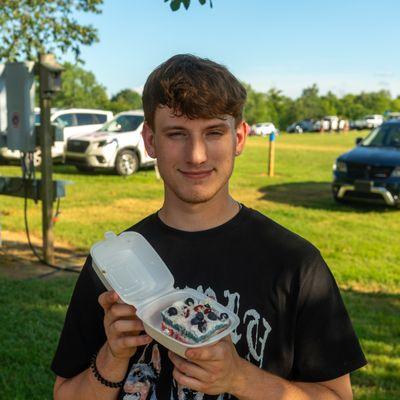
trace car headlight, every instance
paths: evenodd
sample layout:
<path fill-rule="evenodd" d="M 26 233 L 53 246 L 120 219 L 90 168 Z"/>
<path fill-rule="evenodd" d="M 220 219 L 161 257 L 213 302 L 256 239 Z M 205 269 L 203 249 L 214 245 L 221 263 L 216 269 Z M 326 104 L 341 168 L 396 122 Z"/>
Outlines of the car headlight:
<path fill-rule="evenodd" d="M 103 147 L 112 143 L 116 143 L 115 139 L 107 139 L 103 140 L 98 143 L 98 147 Z"/>
<path fill-rule="evenodd" d="M 392 177 L 400 178 L 400 166 L 399 166 L 395 168 L 394 169 L 391 174 L 391 178 Z"/>
<path fill-rule="evenodd" d="M 335 164 L 333 166 L 333 170 L 345 173 L 347 172 L 347 165 L 344 161 L 338 160 L 337 160 Z"/>

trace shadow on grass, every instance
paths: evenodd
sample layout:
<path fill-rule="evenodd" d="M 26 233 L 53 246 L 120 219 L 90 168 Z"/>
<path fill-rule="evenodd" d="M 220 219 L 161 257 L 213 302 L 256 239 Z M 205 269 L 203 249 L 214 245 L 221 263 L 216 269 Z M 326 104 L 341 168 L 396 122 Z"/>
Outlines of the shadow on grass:
<path fill-rule="evenodd" d="M 357 212 L 361 213 L 377 211 L 397 211 L 396 208 L 389 207 L 383 204 L 374 204 L 358 202 L 353 202 L 337 203 L 333 198 L 331 191 L 331 182 L 318 182 L 308 181 L 306 182 L 296 182 L 270 185 L 259 188 L 259 192 L 263 195 L 260 199 L 280 203 L 307 208 L 320 209 L 332 211 L 349 212 Z"/>

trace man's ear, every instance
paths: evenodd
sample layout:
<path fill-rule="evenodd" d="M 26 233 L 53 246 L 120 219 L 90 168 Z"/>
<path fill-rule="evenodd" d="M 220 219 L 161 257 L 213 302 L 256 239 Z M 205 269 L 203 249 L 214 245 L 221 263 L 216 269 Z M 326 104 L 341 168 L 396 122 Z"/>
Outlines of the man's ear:
<path fill-rule="evenodd" d="M 156 155 L 154 143 L 154 133 L 152 129 L 145 120 L 143 127 L 142 132 L 141 132 L 146 150 L 150 157 L 155 158 L 156 158 Z"/>
<path fill-rule="evenodd" d="M 236 128 L 236 142 L 235 155 L 237 156 L 241 154 L 244 148 L 245 143 L 250 129 L 249 130 L 249 125 L 244 121 L 242 121 Z"/>

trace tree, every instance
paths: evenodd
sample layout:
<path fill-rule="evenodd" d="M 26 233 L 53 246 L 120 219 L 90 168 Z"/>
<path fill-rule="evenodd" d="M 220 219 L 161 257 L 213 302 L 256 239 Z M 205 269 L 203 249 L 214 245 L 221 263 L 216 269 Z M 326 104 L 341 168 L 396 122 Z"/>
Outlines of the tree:
<path fill-rule="evenodd" d="M 12 0 L 1 0 L 0 19 L 0 61 L 15 61 L 36 60 L 39 53 L 45 53 L 59 51 L 64 54 L 70 49 L 79 60 L 80 45 L 89 45 L 98 41 L 97 30 L 90 25 L 80 25 L 73 16 L 76 12 L 100 13 L 100 6 L 104 0 L 22 0 L 18 1 Z"/>
<path fill-rule="evenodd" d="M 192 0 L 164 0 L 164 2 L 169 2 L 170 4 L 170 9 L 171 7 L 172 11 L 176 11 L 179 10 L 181 5 L 183 5 L 187 11 L 188 7 L 189 8 L 191 1 Z M 207 3 L 207 1 L 209 1 L 210 6 L 212 9 L 213 5 L 212 0 L 198 0 L 201 5 L 203 5 Z"/>
<path fill-rule="evenodd" d="M 109 105 L 109 109 L 116 113 L 118 112 L 135 109 L 142 109 L 142 100 L 140 94 L 133 90 L 129 89 L 124 89 L 119 92 L 111 98 L 111 101 Z"/>
<path fill-rule="evenodd" d="M 85 70 L 81 67 L 67 62 L 63 65 L 65 69 L 63 75 L 62 91 L 58 93 L 54 100 L 54 106 L 60 108 L 69 108 L 73 107 L 86 108 L 95 108 L 108 109 L 109 101 L 105 88 L 96 81 L 95 75 L 91 72 Z"/>

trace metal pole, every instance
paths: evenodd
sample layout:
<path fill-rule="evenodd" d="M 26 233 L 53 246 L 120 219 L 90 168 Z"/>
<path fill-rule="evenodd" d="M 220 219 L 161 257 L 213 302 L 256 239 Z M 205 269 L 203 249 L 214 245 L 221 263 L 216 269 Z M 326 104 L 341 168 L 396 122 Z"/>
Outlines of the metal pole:
<path fill-rule="evenodd" d="M 269 136 L 269 157 L 268 172 L 268 176 L 273 177 L 274 175 L 275 154 L 275 134 L 273 131 Z"/>
<path fill-rule="evenodd" d="M 43 88 L 45 76 L 42 64 L 45 60 L 45 55 L 40 55 L 39 65 L 40 103 L 40 113 L 41 117 L 40 130 L 41 167 L 41 184 L 42 214 L 42 227 L 43 249 L 44 260 L 48 263 L 54 264 L 54 251 L 53 216 L 53 192 L 52 177 L 53 167 L 51 153 L 52 142 L 51 133 L 50 113 L 51 107 L 51 99 L 43 93 Z"/>

